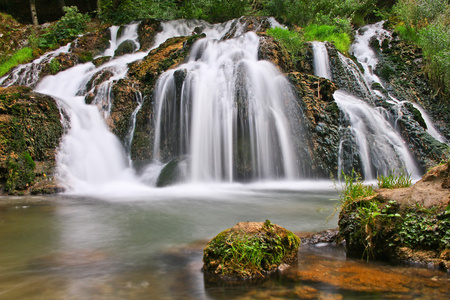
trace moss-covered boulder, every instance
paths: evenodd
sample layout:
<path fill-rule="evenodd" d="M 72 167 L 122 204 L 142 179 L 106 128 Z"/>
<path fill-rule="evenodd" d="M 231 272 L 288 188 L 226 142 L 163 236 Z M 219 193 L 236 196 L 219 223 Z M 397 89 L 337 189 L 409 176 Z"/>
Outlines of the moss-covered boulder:
<path fill-rule="evenodd" d="M 402 261 L 422 263 L 449 270 L 450 266 L 450 184 L 450 161 L 431 170 L 419 181 L 410 187 L 394 189 L 383 189 L 375 190 L 377 194 L 345 203 L 340 213 L 339 224 L 339 240 L 345 240 L 347 252 L 350 256 L 362 257 L 370 259 L 385 259 L 396 262 Z"/>
<path fill-rule="evenodd" d="M 300 239 L 290 231 L 285 229 L 266 220 L 266 222 L 242 222 L 220 233 L 209 242 L 204 250 L 203 254 L 204 270 L 206 279 L 233 280 L 254 279 L 264 277 L 288 266 L 297 261 Z"/>
<path fill-rule="evenodd" d="M 59 110 L 54 99 L 34 92 L 29 87 L 19 87 L 0 88 L 0 178 L 1 192 L 12 194 L 23 193 L 37 183 L 41 181 L 51 181 L 55 163 L 55 152 L 59 144 L 63 131 Z"/>

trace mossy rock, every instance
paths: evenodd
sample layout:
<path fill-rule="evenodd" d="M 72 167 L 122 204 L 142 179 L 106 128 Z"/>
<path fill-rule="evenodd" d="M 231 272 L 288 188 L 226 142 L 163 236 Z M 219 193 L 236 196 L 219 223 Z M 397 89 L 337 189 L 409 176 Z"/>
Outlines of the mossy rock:
<path fill-rule="evenodd" d="M 223 280 L 232 280 L 236 281 L 248 279 L 255 279 L 262 278 L 281 270 L 297 261 L 300 239 L 290 231 L 267 220 L 264 222 L 242 222 L 220 233 L 209 242 L 204 250 L 203 255 L 205 278 L 208 281 Z"/>
<path fill-rule="evenodd" d="M 185 160 L 185 159 L 178 157 L 166 164 L 166 165 L 161 171 L 157 179 L 156 186 L 159 187 L 163 187 L 167 186 L 172 185 L 184 179 L 185 179 L 184 169 L 181 164 L 186 161 Z"/>
<path fill-rule="evenodd" d="M 137 48 L 135 44 L 132 40 L 125 40 L 125 41 L 121 43 L 115 51 L 114 54 L 115 57 L 120 56 L 127 54 L 133 53 Z"/>

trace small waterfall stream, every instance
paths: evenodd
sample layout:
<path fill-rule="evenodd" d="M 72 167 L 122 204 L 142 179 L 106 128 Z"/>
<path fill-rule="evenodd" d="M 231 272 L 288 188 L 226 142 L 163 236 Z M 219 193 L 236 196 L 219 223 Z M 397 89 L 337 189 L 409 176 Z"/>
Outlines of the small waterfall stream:
<path fill-rule="evenodd" d="M 344 118 L 349 124 L 348 128 L 341 130 L 346 131 L 351 135 L 344 134 L 345 139 L 351 139 L 348 141 L 341 141 L 338 166 L 338 173 L 345 170 L 347 172 L 353 168 L 354 161 L 344 158 L 349 153 L 343 153 L 348 150 L 341 145 L 346 142 L 356 143 L 357 153 L 362 174 L 366 180 L 373 180 L 379 175 L 386 175 L 392 172 L 403 170 L 411 174 L 413 178 L 417 178 L 421 175 L 417 165 L 406 144 L 403 140 L 400 135 L 384 116 L 387 112 L 382 108 L 374 107 L 372 99 L 373 91 L 368 87 L 374 82 L 380 83 L 380 80 L 376 77 L 371 70 L 376 65 L 364 64 L 365 75 L 363 77 L 352 61 L 339 53 L 339 58 L 348 71 L 367 92 L 363 93 L 368 96 L 369 101 L 365 101 L 345 91 L 341 90 L 336 91 L 333 96 L 336 102 L 343 114 Z M 317 43 L 313 48 L 314 54 L 314 62 L 319 61 L 325 62 L 328 61 L 328 54 L 323 43 Z M 354 47 L 361 53 L 359 57 L 366 57 L 363 60 L 368 63 L 376 63 L 376 57 L 367 58 L 366 54 L 360 47 Z M 327 78 L 331 78 L 331 73 L 326 73 L 316 71 L 316 75 Z M 324 70 L 324 66 L 319 66 L 314 70 Z M 368 41 L 371 37 L 365 37 L 364 41 Z M 361 42 L 358 38 L 355 43 L 360 44 Z M 366 30 L 371 34 L 376 31 Z"/>

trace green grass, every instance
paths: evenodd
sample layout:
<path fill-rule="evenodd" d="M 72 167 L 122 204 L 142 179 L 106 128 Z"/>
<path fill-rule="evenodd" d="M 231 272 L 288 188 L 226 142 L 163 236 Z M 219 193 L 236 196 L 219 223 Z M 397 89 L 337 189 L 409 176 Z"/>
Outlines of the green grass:
<path fill-rule="evenodd" d="M 25 63 L 32 59 L 33 55 L 32 54 L 33 50 L 31 48 L 25 47 L 21 49 L 14 53 L 12 57 L 4 63 L 0 65 L 0 77 L 4 75 L 11 69 L 16 66 L 20 64 Z"/>
<path fill-rule="evenodd" d="M 325 25 L 311 24 L 304 29 L 305 32 L 304 37 L 306 41 L 320 41 L 324 42 L 326 41 L 330 42 L 334 44 L 338 50 L 344 53 L 347 53 L 349 48 L 351 44 L 351 39 L 349 35 L 345 32 L 340 31 L 337 26 Z"/>
<path fill-rule="evenodd" d="M 377 177 L 377 183 L 379 188 L 395 189 L 396 188 L 403 188 L 411 186 L 412 182 L 411 178 L 411 174 L 404 172 L 397 173 L 399 174 L 390 173 L 387 176 L 381 175 Z"/>
<path fill-rule="evenodd" d="M 341 180 L 344 179 L 341 183 L 343 188 L 340 197 L 341 202 L 344 205 L 355 201 L 362 198 L 374 195 L 375 193 L 371 185 L 366 185 L 357 172 L 356 173 L 353 169 L 351 175 L 342 174 Z"/>
<path fill-rule="evenodd" d="M 301 35 L 300 33 L 286 29 L 278 27 L 274 27 L 276 28 L 271 28 L 267 30 L 267 35 L 271 36 L 285 47 L 291 54 L 291 55 L 295 55 L 298 51 L 298 50 L 302 48 L 304 44 L 304 39 Z"/>

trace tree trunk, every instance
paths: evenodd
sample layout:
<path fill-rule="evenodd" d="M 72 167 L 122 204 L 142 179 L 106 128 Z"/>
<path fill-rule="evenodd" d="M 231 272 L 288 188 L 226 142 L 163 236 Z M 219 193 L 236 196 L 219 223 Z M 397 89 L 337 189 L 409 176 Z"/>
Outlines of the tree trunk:
<path fill-rule="evenodd" d="M 101 8 L 100 4 L 101 0 L 97 0 L 97 14 L 101 13 Z"/>
<path fill-rule="evenodd" d="M 31 15 L 33 23 L 33 25 L 39 25 L 37 16 L 35 0 L 30 0 L 30 5 Z"/>

